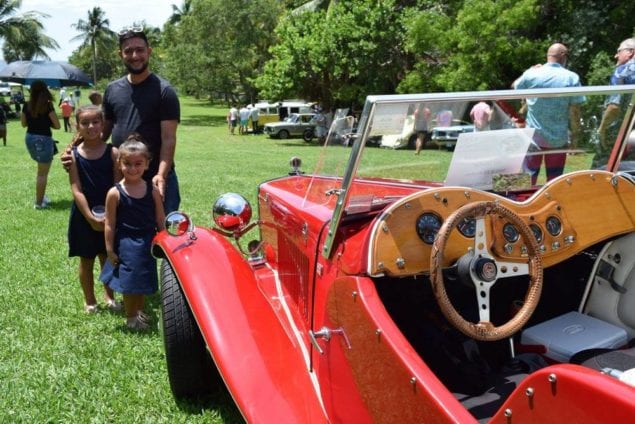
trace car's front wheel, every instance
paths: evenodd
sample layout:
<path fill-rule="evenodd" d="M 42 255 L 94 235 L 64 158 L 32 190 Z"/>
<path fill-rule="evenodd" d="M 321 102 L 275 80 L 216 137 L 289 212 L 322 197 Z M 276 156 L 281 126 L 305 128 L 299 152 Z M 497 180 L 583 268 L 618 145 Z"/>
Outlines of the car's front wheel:
<path fill-rule="evenodd" d="M 286 130 L 280 130 L 278 134 L 278 138 L 282 139 L 286 139 L 289 138 L 289 132 Z"/>
<path fill-rule="evenodd" d="M 169 381 L 174 397 L 179 400 L 199 399 L 215 393 L 224 384 L 207 349 L 204 341 L 183 292 L 177 277 L 168 260 L 163 260 L 161 267 L 161 300 L 163 333 Z"/>

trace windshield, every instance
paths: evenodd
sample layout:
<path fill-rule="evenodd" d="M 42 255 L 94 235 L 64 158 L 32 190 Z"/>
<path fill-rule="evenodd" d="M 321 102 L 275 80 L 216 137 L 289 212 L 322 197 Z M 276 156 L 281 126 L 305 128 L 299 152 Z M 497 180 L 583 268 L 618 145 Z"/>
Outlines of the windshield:
<path fill-rule="evenodd" d="M 314 198 L 323 195 L 325 204 L 333 194 L 338 196 L 330 231 L 333 235 L 342 216 L 371 208 L 373 204 L 383 204 L 404 193 L 404 187 L 419 190 L 442 186 L 457 186 L 490 191 L 512 198 L 520 194 L 526 197 L 548 181 L 571 172 L 593 169 L 605 169 L 611 171 L 634 169 L 635 139 L 631 99 L 635 86 L 616 87 L 581 87 L 562 89 L 519 90 L 409 95 L 369 96 L 360 117 L 347 116 L 333 121 L 323 153 L 313 177 L 321 179 L 321 184 L 311 184 L 315 189 L 324 191 L 324 179 L 332 181 L 326 193 L 306 193 Z M 601 122 L 608 103 L 619 104 L 617 117 L 610 122 Z M 363 209 L 358 206 L 362 197 L 367 204 Z"/>

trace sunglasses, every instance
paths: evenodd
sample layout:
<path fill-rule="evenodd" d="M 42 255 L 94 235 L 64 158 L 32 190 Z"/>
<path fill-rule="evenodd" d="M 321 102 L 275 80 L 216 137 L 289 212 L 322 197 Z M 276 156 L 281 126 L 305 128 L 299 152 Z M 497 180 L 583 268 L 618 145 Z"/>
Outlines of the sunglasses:
<path fill-rule="evenodd" d="M 123 36 L 131 33 L 134 34 L 141 34 L 145 33 L 143 27 L 129 27 L 122 29 L 118 34 L 119 36 Z"/>

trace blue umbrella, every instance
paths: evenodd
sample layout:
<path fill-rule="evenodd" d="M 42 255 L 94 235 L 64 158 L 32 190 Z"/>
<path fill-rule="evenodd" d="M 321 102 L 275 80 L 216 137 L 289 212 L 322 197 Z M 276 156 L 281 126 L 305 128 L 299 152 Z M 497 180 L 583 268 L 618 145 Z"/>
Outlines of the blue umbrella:
<path fill-rule="evenodd" d="M 77 86 L 92 86 L 92 81 L 88 75 L 73 65 L 63 62 L 33 60 L 35 61 L 15 61 L 10 63 L 0 70 L 0 79 L 6 81 L 17 82 L 22 84 L 29 85 L 36 80 L 42 80 L 50 87 Z"/>

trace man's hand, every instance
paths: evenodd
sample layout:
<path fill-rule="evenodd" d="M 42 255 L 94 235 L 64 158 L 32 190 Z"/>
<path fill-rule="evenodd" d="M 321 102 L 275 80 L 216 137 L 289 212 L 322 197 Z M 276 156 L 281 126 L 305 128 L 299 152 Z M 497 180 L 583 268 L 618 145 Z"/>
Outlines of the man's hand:
<path fill-rule="evenodd" d="M 157 174 L 152 178 L 152 182 L 153 186 L 157 189 L 163 200 L 165 199 L 165 187 L 166 185 L 165 180 L 163 176 L 159 174 Z"/>
<path fill-rule="evenodd" d="M 70 144 L 66 146 L 66 147 L 63 151 L 60 156 L 60 160 L 64 169 L 65 169 L 67 173 L 69 171 L 72 164 L 72 144 Z"/>

